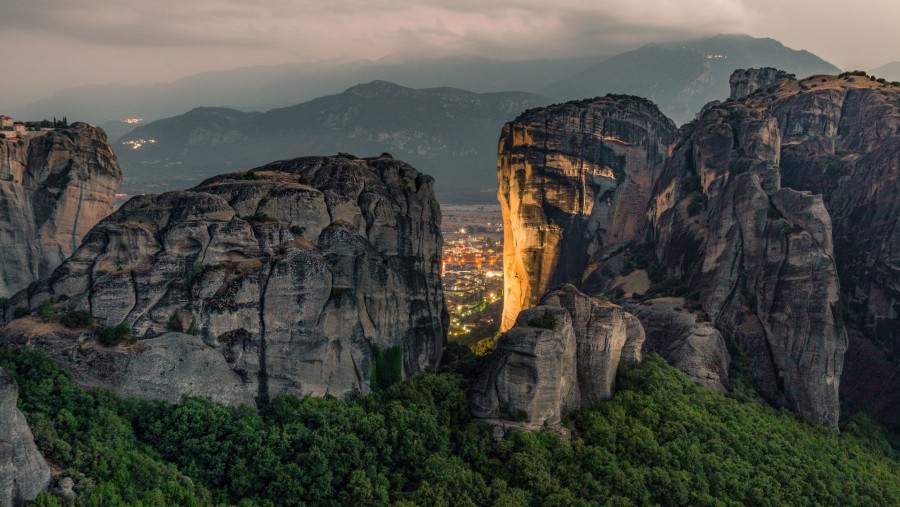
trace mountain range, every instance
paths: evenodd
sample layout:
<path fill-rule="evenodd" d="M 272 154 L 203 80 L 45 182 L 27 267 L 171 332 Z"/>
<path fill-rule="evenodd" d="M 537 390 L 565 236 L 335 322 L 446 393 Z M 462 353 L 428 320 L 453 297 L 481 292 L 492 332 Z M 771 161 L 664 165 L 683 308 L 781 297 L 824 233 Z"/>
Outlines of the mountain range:
<path fill-rule="evenodd" d="M 127 174 L 123 191 L 130 194 L 181 188 L 215 174 L 259 165 L 274 160 L 292 158 L 300 155 L 342 152 L 368 156 L 388 152 L 410 162 L 438 179 L 438 192 L 441 197 L 459 202 L 483 202 L 494 199 L 496 180 L 494 170 L 498 126 L 511 119 L 521 110 L 548 103 L 550 99 L 532 93 L 516 92 L 479 94 L 454 88 L 412 89 L 384 81 L 375 81 L 350 88 L 344 92 L 285 108 L 274 109 L 263 113 L 251 113 L 225 108 L 196 108 L 187 113 L 141 126 L 119 139 L 119 159 Z"/>
<path fill-rule="evenodd" d="M 799 76 L 839 72 L 836 67 L 808 52 L 791 49 L 772 39 L 758 39 L 743 35 L 719 35 L 685 42 L 653 44 L 590 65 L 588 60 L 506 62 L 498 65 L 482 60 L 436 61 L 417 68 L 414 64 L 371 64 L 307 67 L 302 79 L 295 68 L 261 68 L 258 73 L 234 72 L 202 75 L 176 83 L 169 92 L 159 89 L 141 91 L 154 101 L 175 94 L 169 105 L 155 109 L 167 112 L 196 93 L 195 87 L 220 79 L 214 93 L 194 102 L 202 104 L 222 100 L 238 105 L 261 105 L 319 92 L 364 75 L 373 76 L 390 75 L 390 81 L 379 80 L 353 86 L 344 92 L 261 113 L 241 111 L 241 107 L 195 108 L 183 114 L 141 126 L 121 137 L 117 145 L 126 179 L 123 189 L 128 194 L 189 186 L 213 174 L 307 154 L 345 152 L 368 156 L 392 152 L 437 178 L 439 198 L 447 202 L 493 202 L 496 185 L 496 131 L 519 110 L 608 93 L 631 93 L 649 97 L 678 124 L 689 121 L 705 103 L 729 95 L 728 77 L 736 67 L 776 66 Z M 416 89 L 393 83 L 445 83 L 482 89 L 540 90 L 539 91 L 479 93 L 449 87 Z M 69 103 L 93 104 L 100 99 L 62 95 L 56 98 Z M 103 124 L 114 133 L 124 132 L 122 122 Z M 571 76 L 551 83 L 552 76 Z M 104 90 L 115 97 L 116 90 Z"/>
<path fill-rule="evenodd" d="M 874 75 L 879 78 L 884 78 L 890 81 L 900 81 L 900 61 L 893 61 L 871 70 L 870 74 Z"/>
<path fill-rule="evenodd" d="M 727 96 L 729 92 L 729 77 L 736 68 L 775 67 L 800 77 L 818 74 L 836 74 L 841 71 L 830 63 L 807 51 L 790 49 L 774 39 L 751 37 L 747 35 L 719 35 L 676 43 L 652 44 L 604 60 L 579 73 L 538 90 L 542 94 L 564 101 L 596 96 L 607 93 L 625 93 L 645 97 L 658 104 L 662 112 L 679 124 L 689 122 L 705 103 Z"/>

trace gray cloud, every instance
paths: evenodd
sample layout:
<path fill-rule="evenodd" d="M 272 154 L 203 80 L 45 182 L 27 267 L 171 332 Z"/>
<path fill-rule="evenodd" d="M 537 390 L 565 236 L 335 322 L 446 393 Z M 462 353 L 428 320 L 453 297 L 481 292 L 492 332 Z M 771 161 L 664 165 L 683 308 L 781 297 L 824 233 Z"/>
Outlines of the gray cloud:
<path fill-rule="evenodd" d="M 189 2 L 130 0 L 0 0 L 0 43 L 4 47 L 27 46 L 27 51 L 4 52 L 0 57 L 3 67 L 16 69 L 24 84 L 22 93 L 40 94 L 51 88 L 95 82 L 127 82 L 169 81 L 196 72 L 249 65 L 322 60 L 377 59 L 391 54 L 396 58 L 459 54 L 508 59 L 606 54 L 629 49 L 645 43 L 718 33 L 742 32 L 775 38 L 794 48 L 810 50 L 840 66 L 869 68 L 899 57 L 900 33 L 893 26 L 900 17 L 900 3 L 893 0 L 859 0 L 848 17 L 846 3 L 835 0 L 708 0 L 469 0 L 193 0 Z M 5 89 L 0 92 L 0 102 L 17 100 Z"/>

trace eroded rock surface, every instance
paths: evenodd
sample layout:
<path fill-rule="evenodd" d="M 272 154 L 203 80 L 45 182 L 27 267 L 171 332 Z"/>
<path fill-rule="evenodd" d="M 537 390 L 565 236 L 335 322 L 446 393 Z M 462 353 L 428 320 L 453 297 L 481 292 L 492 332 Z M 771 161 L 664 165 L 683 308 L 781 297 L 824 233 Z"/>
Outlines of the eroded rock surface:
<path fill-rule="evenodd" d="M 475 417 L 491 420 L 518 421 L 523 427 L 534 428 L 557 425 L 567 414 L 613 397 L 616 370 L 621 361 L 639 361 L 644 334 L 641 324 L 621 308 L 609 302 L 586 296 L 571 285 L 563 285 L 548 293 L 537 306 L 520 312 L 513 327 L 498 340 L 489 368 L 476 381 L 470 400 Z"/>
<path fill-rule="evenodd" d="M 695 121 L 685 125 L 661 153 L 662 163 L 630 166 L 627 178 L 652 182 L 645 207 L 632 207 L 627 215 L 607 214 L 603 222 L 595 219 L 597 206 L 558 213 L 601 193 L 581 167 L 593 167 L 601 157 L 589 150 L 566 151 L 565 164 L 558 163 L 560 139 L 579 139 L 586 130 L 580 121 L 560 121 L 561 117 L 592 118 L 588 101 L 530 111 L 504 128 L 500 148 L 500 196 L 507 226 L 504 249 L 507 317 L 533 301 L 540 289 L 559 282 L 574 283 L 590 294 L 604 293 L 634 304 L 664 296 L 685 297 L 685 306 L 697 307 L 710 322 L 656 329 L 646 316 L 671 319 L 670 310 L 653 303 L 643 310 L 648 346 L 677 364 L 699 382 L 720 390 L 727 388 L 728 349 L 740 350 L 763 396 L 810 419 L 836 426 L 839 389 L 856 398 L 888 400 L 859 390 L 874 385 L 884 386 L 884 368 L 855 367 L 852 387 L 840 384 L 849 326 L 872 343 L 851 358 L 880 365 L 875 356 L 895 357 L 900 349 L 900 258 L 900 179 L 898 175 L 900 88 L 861 76 L 815 76 L 801 81 L 775 69 L 752 69 L 735 72 L 731 100 L 706 105 Z M 618 208 L 622 184 L 606 195 Z M 623 106 L 634 122 L 640 123 L 645 116 Z M 888 407 L 874 407 L 873 412 L 892 412 Z M 649 226 L 633 227 L 649 216 Z M 650 248 L 650 261 L 640 254 Z M 609 231 L 631 231 L 616 236 Z"/>
<path fill-rule="evenodd" d="M 123 176 L 103 130 L 83 123 L 75 123 L 70 129 L 50 132 L 16 141 L 0 139 L 0 297 L 7 297 L 50 273 L 75 251 L 85 234 L 96 224 L 112 212 L 116 191 Z"/>
<path fill-rule="evenodd" d="M 839 412 L 838 388 L 848 338 L 841 317 L 838 276 L 833 254 L 831 220 L 820 196 L 781 187 L 780 171 L 781 139 L 777 118 L 733 101 L 711 109 L 682 130 L 682 137 L 657 183 L 656 198 L 651 210 L 657 254 L 666 272 L 680 277 L 692 293 L 696 293 L 705 313 L 725 336 L 744 351 L 762 395 L 815 421 L 836 426 Z"/>
<path fill-rule="evenodd" d="M 678 369 L 686 373 L 689 379 L 715 391 L 726 392 L 729 387 L 728 373 L 731 360 L 725 341 L 720 332 L 707 319 L 701 309 L 688 309 L 688 302 L 683 298 L 670 297 L 650 300 L 630 308 L 643 326 L 646 337 L 643 349 L 645 353 L 657 353 Z"/>
<path fill-rule="evenodd" d="M 730 98 L 735 99 L 743 99 L 757 91 L 771 85 L 781 79 L 793 79 L 795 76 L 784 71 L 771 67 L 763 67 L 765 68 L 743 69 L 739 69 L 733 72 L 729 78 L 730 90 Z"/>
<path fill-rule="evenodd" d="M 193 190 L 135 197 L 90 232 L 81 247 L 51 277 L 14 296 L 7 306 L 7 320 L 15 307 L 37 308 L 45 299 L 57 300 L 64 294 L 70 298 L 59 304 L 61 310 L 88 309 L 105 325 L 127 324 L 138 337 L 156 339 L 138 342 L 150 350 L 130 358 L 127 366 L 113 369 L 124 377 L 117 387 L 123 392 L 177 400 L 183 394 L 201 395 L 218 386 L 203 379 L 202 363 L 221 373 L 223 391 L 230 401 L 263 400 L 280 393 L 345 396 L 369 392 L 376 348 L 400 347 L 405 376 L 433 369 L 438 363 L 447 320 L 440 278 L 440 210 L 432 191 L 432 179 L 402 162 L 386 157 L 363 159 L 312 157 L 274 163 L 249 172 L 212 178 Z M 188 367 L 171 369 L 173 356 L 184 354 L 197 364 L 193 377 Z M 163 383 L 146 381 L 165 369 L 171 377 Z M 171 330 L 194 333 L 201 341 L 180 335 L 163 335 Z M 221 370 L 224 361 L 232 373 Z"/>
<path fill-rule="evenodd" d="M 32 433 L 21 411 L 17 408 L 18 390 L 14 377 L 6 369 L 0 368 L 0 505 L 15 507 L 21 506 L 25 501 L 32 500 L 41 492 L 47 488 L 50 482 L 50 469 L 40 452 L 36 447 Z"/>
<path fill-rule="evenodd" d="M 842 306 L 848 324 L 857 333 L 859 353 L 848 354 L 848 360 L 859 361 L 851 367 L 856 373 L 849 384 L 842 383 L 843 394 L 857 408 L 863 408 L 892 424 L 900 424 L 900 406 L 881 394 L 887 378 L 898 379 L 896 368 L 891 372 L 878 365 L 900 354 L 900 87 L 859 75 L 817 76 L 800 81 L 784 81 L 747 98 L 748 107 L 767 109 L 777 119 L 782 136 L 781 169 L 785 186 L 822 195 L 833 225 L 834 255 L 841 281 Z M 900 390 L 900 382 L 894 381 L 892 390 Z M 870 400 L 861 405 L 855 400 Z"/>
<path fill-rule="evenodd" d="M 521 309 L 531 307 L 552 287 L 562 283 L 579 282 L 590 258 L 606 243 L 642 239 L 646 229 L 646 207 L 675 131 L 675 125 L 648 100 L 624 96 L 607 96 L 527 111 L 504 127 L 500 138 L 498 168 L 499 187 L 498 192 L 504 223 L 504 307 L 501 330 L 509 329 Z"/>

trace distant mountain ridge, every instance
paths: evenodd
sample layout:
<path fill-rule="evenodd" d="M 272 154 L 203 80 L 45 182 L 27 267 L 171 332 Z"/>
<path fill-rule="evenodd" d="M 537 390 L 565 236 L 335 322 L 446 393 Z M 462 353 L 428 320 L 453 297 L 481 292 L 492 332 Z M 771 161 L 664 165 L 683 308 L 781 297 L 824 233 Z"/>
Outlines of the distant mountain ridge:
<path fill-rule="evenodd" d="M 810 52 L 788 48 L 776 40 L 751 37 L 747 35 L 720 35 L 681 42 L 650 44 L 605 60 L 575 75 L 543 88 L 537 92 L 563 101 L 597 96 L 609 93 L 625 93 L 645 97 L 657 103 L 662 112 L 680 124 L 686 123 L 708 102 L 729 97 L 729 77 L 736 68 L 775 67 L 802 77 L 817 74 L 837 74 L 841 70 Z"/>
<path fill-rule="evenodd" d="M 900 61 L 893 61 L 871 70 L 869 73 L 879 78 L 884 78 L 890 81 L 900 81 Z"/>
<path fill-rule="evenodd" d="M 448 86 L 480 92 L 492 92 L 527 88 L 532 91 L 551 83 L 559 76 L 570 75 L 602 59 L 603 54 L 589 57 L 555 59 L 508 61 L 464 57 L 406 61 L 357 61 L 345 63 L 321 62 L 249 67 L 200 73 L 173 82 L 135 85 L 103 84 L 70 88 L 11 112 L 17 117 L 36 118 L 66 115 L 95 124 L 137 116 L 152 121 L 180 114 L 196 107 L 222 106 L 245 111 L 261 111 L 288 106 L 339 92 L 356 84 L 377 80 L 386 80 L 414 88 Z"/>
<path fill-rule="evenodd" d="M 797 75 L 840 72 L 836 67 L 808 52 L 791 49 L 772 39 L 758 39 L 744 35 L 720 35 L 684 42 L 651 44 L 590 65 L 591 60 L 500 62 L 463 59 L 400 64 L 363 62 L 338 67 L 322 64 L 301 76 L 294 67 L 281 69 L 263 68 L 257 77 L 221 72 L 187 78 L 202 83 L 218 81 L 214 94 L 191 105 L 218 103 L 224 90 L 240 91 L 248 86 L 241 79 L 254 78 L 259 88 L 245 91 L 240 103 L 284 100 L 286 90 L 298 96 L 333 88 L 342 80 L 367 76 L 365 85 L 341 87 L 347 91 L 260 113 L 241 112 L 239 107 L 191 108 L 190 112 L 143 126 L 122 137 L 119 142 L 155 140 L 155 144 L 144 143 L 139 151 L 118 146 L 126 176 L 125 193 L 154 192 L 198 183 L 203 177 L 229 170 L 252 167 L 278 158 L 324 153 L 347 152 L 369 157 L 388 150 L 436 177 L 438 196 L 458 202 L 492 202 L 496 181 L 496 131 L 521 110 L 567 100 L 619 93 L 648 97 L 679 124 L 690 120 L 707 102 L 728 98 L 730 73 L 736 68 L 773 66 Z M 483 89 L 543 88 L 541 93 L 519 92 L 476 93 L 457 88 L 410 88 L 396 83 L 468 83 Z M 121 134 L 122 122 L 107 124 Z M 555 76 L 573 76 L 549 85 Z M 392 78 L 370 80 L 387 72 Z"/>
<path fill-rule="evenodd" d="M 546 104 L 551 100 L 535 94 L 516 92 L 480 94 L 452 88 L 411 89 L 385 81 L 374 81 L 352 87 L 339 94 L 323 97 L 290 107 L 251 113 L 225 108 L 196 108 L 184 114 L 141 126 L 118 140 L 120 159 L 126 174 L 125 193 L 138 193 L 184 187 L 215 174 L 302 155 L 343 152 L 366 156 L 388 152 L 409 161 L 436 178 L 438 195 L 461 202 L 493 200 L 496 184 L 496 133 L 504 122 L 514 118 L 521 110 Z M 139 149 L 127 148 L 141 143 Z"/>

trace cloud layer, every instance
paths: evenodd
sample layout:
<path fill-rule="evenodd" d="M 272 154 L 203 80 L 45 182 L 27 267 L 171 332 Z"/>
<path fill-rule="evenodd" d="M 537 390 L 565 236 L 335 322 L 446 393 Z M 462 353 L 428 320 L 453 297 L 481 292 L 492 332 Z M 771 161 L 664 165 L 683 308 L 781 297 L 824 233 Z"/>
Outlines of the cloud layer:
<path fill-rule="evenodd" d="M 0 0 L 0 43 L 6 48 L 20 46 L 24 50 L 0 53 L 0 64 L 15 70 L 33 94 L 42 93 L 63 81 L 71 85 L 95 82 L 127 82 L 167 81 L 195 72 L 248 65 L 322 60 L 466 54 L 506 59 L 607 54 L 629 49 L 644 43 L 718 33 L 742 32 L 776 38 L 792 46 L 809 49 L 843 67 L 855 58 L 869 67 L 900 56 L 900 36 L 892 26 L 900 16 L 900 2 L 889 0 L 863 0 L 850 18 L 845 14 L 846 4 L 835 0 L 556 0 L 550 3 L 545 0 L 338 0 L 330 2 L 315 0 L 195 0 L 188 2 L 129 0 Z"/>

